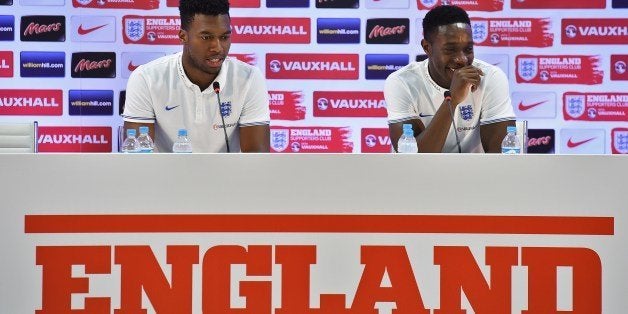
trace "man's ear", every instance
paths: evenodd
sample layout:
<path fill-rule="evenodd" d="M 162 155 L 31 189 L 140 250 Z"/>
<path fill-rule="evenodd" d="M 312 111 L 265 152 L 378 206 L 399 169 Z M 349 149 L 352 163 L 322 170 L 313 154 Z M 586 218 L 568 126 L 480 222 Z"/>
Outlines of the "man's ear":
<path fill-rule="evenodd" d="M 429 57 L 431 56 L 431 45 L 426 39 L 422 39 L 421 41 L 421 45 L 426 55 Z"/>
<path fill-rule="evenodd" d="M 178 35 L 179 38 L 181 43 L 184 44 L 186 43 L 188 38 L 187 37 L 187 32 L 185 30 L 181 29 L 180 28 Z"/>

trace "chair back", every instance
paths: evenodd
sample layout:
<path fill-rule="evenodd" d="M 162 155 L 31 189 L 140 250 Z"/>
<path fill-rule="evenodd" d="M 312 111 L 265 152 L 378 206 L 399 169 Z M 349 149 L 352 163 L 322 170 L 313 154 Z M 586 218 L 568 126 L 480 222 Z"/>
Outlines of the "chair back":
<path fill-rule="evenodd" d="M 35 120 L 34 122 L 20 123 L 0 123 L 0 153 L 37 153 L 37 128 L 38 124 Z"/>
<path fill-rule="evenodd" d="M 521 145 L 521 154 L 526 154 L 527 152 L 528 136 L 528 124 L 527 120 L 517 120 L 516 122 L 517 136 Z"/>

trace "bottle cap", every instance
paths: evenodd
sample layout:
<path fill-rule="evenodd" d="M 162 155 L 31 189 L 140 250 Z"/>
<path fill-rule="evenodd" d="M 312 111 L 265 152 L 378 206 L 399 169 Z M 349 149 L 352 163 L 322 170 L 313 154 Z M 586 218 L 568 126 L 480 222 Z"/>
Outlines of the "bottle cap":
<path fill-rule="evenodd" d="M 517 133 L 516 132 L 516 126 L 507 126 L 507 132 Z"/>
<path fill-rule="evenodd" d="M 149 130 L 150 129 L 146 126 L 140 126 L 139 129 L 140 134 L 147 134 Z"/>
<path fill-rule="evenodd" d="M 178 132 L 178 136 L 187 136 L 187 130 L 185 129 L 179 129 Z"/>
<path fill-rule="evenodd" d="M 135 137 L 136 135 L 136 129 L 127 129 L 126 131 L 127 137 Z"/>
<path fill-rule="evenodd" d="M 404 131 L 410 129 L 408 130 L 412 130 L 412 125 L 410 124 L 403 124 L 403 129 Z"/>

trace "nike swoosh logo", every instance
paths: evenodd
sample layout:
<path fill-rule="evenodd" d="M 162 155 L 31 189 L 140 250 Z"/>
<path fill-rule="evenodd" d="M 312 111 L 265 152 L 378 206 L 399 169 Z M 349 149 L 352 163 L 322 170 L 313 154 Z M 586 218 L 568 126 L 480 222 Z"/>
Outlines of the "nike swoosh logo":
<path fill-rule="evenodd" d="M 431 115 L 426 114 L 422 113 L 420 113 L 419 116 L 422 117 L 428 117 L 435 116 L 433 114 Z"/>
<path fill-rule="evenodd" d="M 90 28 L 83 28 L 83 25 L 81 24 L 78 29 L 78 34 L 83 35 L 85 35 L 97 30 L 104 27 L 108 25 L 109 24 L 105 24 L 98 26 L 97 26 Z"/>
<path fill-rule="evenodd" d="M 181 105 L 176 105 L 178 106 L 171 106 L 173 107 L 167 106 L 166 105 L 165 110 L 168 111 L 172 110 L 180 106 Z"/>
<path fill-rule="evenodd" d="M 547 100 L 539 102 L 535 103 L 534 103 L 527 105 L 522 102 L 524 101 L 520 101 L 519 106 L 518 104 L 518 109 L 521 111 L 525 111 L 533 108 L 537 106 L 547 102 Z"/>
<path fill-rule="evenodd" d="M 584 144 L 595 139 L 595 137 L 581 141 L 575 142 L 572 141 L 572 138 L 569 139 L 567 143 L 567 147 L 572 148 L 574 148 Z"/>
<path fill-rule="evenodd" d="M 132 61 L 130 61 L 128 65 L 128 70 L 132 72 L 133 71 L 139 67 L 140 66 L 133 65 Z"/>

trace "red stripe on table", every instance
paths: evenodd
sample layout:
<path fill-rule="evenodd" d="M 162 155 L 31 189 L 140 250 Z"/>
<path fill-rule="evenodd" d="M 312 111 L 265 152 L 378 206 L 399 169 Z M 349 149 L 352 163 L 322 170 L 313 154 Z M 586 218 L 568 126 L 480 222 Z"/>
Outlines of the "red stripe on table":
<path fill-rule="evenodd" d="M 470 234 L 547 234 L 570 235 L 614 235 L 614 217 L 526 216 L 481 216 L 459 215 L 339 215 L 243 214 L 239 215 L 219 214 L 160 214 L 156 215 L 25 215 L 25 233 L 143 233 L 176 232 L 245 232 L 314 233 L 418 233 L 453 234 L 457 233 Z"/>

